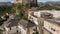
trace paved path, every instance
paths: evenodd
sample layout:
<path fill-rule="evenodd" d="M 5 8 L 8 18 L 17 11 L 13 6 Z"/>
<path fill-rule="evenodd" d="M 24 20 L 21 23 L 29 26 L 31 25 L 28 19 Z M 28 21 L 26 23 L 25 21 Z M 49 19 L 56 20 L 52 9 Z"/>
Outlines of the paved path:
<path fill-rule="evenodd" d="M 15 15 L 10 15 L 10 16 L 8 20 L 4 22 L 5 23 L 0 26 L 0 27 L 4 28 L 3 27 L 8 25 L 9 23 L 8 22 L 15 17 L 13 16 Z"/>

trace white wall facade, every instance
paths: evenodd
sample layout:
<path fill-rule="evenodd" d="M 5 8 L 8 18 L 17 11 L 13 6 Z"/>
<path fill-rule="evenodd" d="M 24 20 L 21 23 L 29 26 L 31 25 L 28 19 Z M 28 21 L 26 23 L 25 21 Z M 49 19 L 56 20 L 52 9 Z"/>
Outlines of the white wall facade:
<path fill-rule="evenodd" d="M 60 26 L 59 26 L 56 24 L 51 23 L 47 21 L 44 21 L 44 28 L 46 29 L 53 34 L 60 34 Z"/>
<path fill-rule="evenodd" d="M 37 25 L 38 25 L 38 21 L 37 18 L 33 17 L 33 22 Z"/>
<path fill-rule="evenodd" d="M 34 15 L 38 17 L 40 17 L 41 12 L 48 12 L 54 15 L 52 16 L 56 18 L 60 17 L 60 11 L 54 10 L 41 10 L 39 11 L 34 12 Z"/>

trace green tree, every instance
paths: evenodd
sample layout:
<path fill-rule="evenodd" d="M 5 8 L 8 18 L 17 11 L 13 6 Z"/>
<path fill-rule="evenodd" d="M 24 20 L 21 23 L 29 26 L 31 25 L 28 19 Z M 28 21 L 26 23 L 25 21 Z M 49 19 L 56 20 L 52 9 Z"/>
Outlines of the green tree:
<path fill-rule="evenodd" d="M 26 4 L 26 6 L 23 6 L 19 4 L 16 4 L 14 5 L 16 10 L 17 10 L 18 14 L 22 20 L 23 19 L 28 20 L 27 16 L 24 16 L 25 12 L 25 10 L 29 8 L 29 4 Z"/>
<path fill-rule="evenodd" d="M 10 14 L 15 12 L 13 8 L 15 7 L 13 5 L 9 6 L 5 5 L 6 6 L 0 6 L 0 15 L 5 15 L 3 14 L 9 13 Z"/>
<path fill-rule="evenodd" d="M 23 17 L 23 9 L 22 7 L 19 11 L 18 9 L 19 16 L 22 17 Z"/>
<path fill-rule="evenodd" d="M 30 7 L 30 5 L 28 4 L 26 4 L 26 8 L 29 9 Z"/>
<path fill-rule="evenodd" d="M 23 16 L 23 10 L 24 12 L 23 6 L 18 3 L 19 4 L 15 4 L 14 6 L 18 13 L 18 14 L 20 17 L 21 19 Z"/>
<path fill-rule="evenodd" d="M 0 34 L 3 34 L 3 30 L 0 29 Z"/>

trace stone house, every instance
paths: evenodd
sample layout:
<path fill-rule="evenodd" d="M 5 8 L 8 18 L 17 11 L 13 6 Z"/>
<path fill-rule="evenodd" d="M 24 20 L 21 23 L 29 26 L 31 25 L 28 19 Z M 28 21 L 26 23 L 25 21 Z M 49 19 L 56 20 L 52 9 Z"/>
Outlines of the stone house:
<path fill-rule="evenodd" d="M 3 34 L 15 34 L 13 33 L 18 34 L 16 33 L 21 34 L 32 34 L 33 33 L 33 29 L 37 30 L 36 29 L 36 24 L 33 22 L 29 20 L 27 21 L 22 19 L 20 20 L 18 15 L 15 15 L 13 19 L 9 20 L 6 24 L 5 26 L 4 24 L 5 33 Z M 18 32 L 17 33 L 17 31 L 18 31 Z"/>

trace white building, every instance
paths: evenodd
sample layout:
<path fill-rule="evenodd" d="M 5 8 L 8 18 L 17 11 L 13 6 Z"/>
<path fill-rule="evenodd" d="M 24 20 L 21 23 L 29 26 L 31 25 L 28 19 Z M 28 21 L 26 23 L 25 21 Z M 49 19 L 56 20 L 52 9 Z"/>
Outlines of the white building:
<path fill-rule="evenodd" d="M 43 34 L 60 34 L 60 20 L 51 19 L 44 19 L 43 23 L 44 22 L 43 30 Z M 34 14 L 35 16 L 40 17 L 41 15 L 40 16 L 41 12 L 47 12 L 53 14 L 54 19 L 55 18 L 59 18 L 60 19 L 60 11 L 56 10 L 41 10 L 39 11 L 35 11 Z"/>
<path fill-rule="evenodd" d="M 56 10 L 42 10 L 34 12 L 34 15 L 38 17 L 40 17 L 41 12 L 47 12 L 53 14 L 53 17 L 57 18 L 60 17 L 60 11 Z"/>
<path fill-rule="evenodd" d="M 43 30 L 44 34 L 60 34 L 60 20 L 50 19 L 46 19 L 45 21 L 44 19 L 44 23 Z"/>

